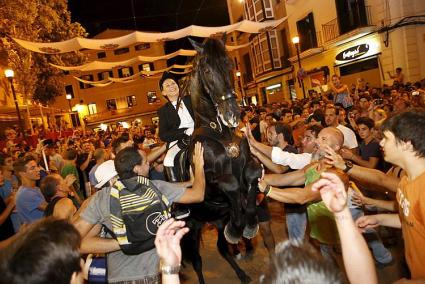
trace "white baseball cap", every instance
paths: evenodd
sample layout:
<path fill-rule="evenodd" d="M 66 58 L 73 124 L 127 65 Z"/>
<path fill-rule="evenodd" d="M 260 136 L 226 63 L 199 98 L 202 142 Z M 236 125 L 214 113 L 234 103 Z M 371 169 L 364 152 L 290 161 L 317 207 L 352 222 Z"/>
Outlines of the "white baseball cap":
<path fill-rule="evenodd" d="M 110 180 L 117 175 L 117 173 L 115 169 L 114 162 L 113 160 L 109 160 L 99 165 L 94 174 L 96 179 L 98 183 L 96 184 L 95 188 L 100 188 L 103 186 Z"/>

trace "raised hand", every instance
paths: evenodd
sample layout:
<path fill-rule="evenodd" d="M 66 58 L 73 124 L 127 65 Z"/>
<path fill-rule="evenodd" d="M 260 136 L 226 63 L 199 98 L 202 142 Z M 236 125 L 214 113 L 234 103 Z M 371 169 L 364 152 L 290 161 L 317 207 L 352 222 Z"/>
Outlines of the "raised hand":
<path fill-rule="evenodd" d="M 321 179 L 316 182 L 312 185 L 312 191 L 319 191 L 321 195 L 322 199 L 326 206 L 331 212 L 336 213 L 340 212 L 347 207 L 347 195 L 344 184 L 341 180 L 336 174 L 332 173 L 327 173 L 325 172 L 321 174 Z"/>
<path fill-rule="evenodd" d="M 159 256 L 163 264 L 169 266 L 176 266 L 181 264 L 182 254 L 180 245 L 180 241 L 182 238 L 189 230 L 185 225 L 185 221 L 177 221 L 171 218 L 163 223 L 158 229 L 155 240 L 155 245 Z"/>
<path fill-rule="evenodd" d="M 204 165 L 204 156 L 203 158 L 204 148 L 203 149 L 202 144 L 199 142 L 196 142 L 193 157 L 193 161 L 195 168 L 195 172 L 198 168 L 203 169 Z"/>
<path fill-rule="evenodd" d="M 68 174 L 65 178 L 64 180 L 67 186 L 70 187 L 76 180 L 76 179 L 75 175 L 71 174 Z"/>

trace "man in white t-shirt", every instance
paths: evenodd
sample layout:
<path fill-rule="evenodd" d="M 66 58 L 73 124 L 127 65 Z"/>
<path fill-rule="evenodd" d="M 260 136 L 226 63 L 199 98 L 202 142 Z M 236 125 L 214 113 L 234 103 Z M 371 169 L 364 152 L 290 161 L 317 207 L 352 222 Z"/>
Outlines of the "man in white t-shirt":
<path fill-rule="evenodd" d="M 337 128 L 343 133 L 344 137 L 344 142 L 343 147 L 347 148 L 353 151 L 357 151 L 358 144 L 357 139 L 355 134 L 351 129 L 340 124 L 339 123 L 338 117 L 339 111 L 335 106 L 327 106 L 325 112 L 325 121 L 327 126 L 331 127 L 335 127 Z"/>

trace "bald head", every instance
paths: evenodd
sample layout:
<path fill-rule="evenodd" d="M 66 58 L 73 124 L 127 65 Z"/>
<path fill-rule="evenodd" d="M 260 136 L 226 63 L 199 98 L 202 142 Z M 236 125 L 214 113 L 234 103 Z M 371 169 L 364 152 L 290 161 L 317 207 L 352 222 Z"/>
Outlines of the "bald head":
<path fill-rule="evenodd" d="M 338 129 L 335 127 L 327 127 L 320 131 L 320 132 L 318 136 L 319 143 L 320 145 L 318 146 L 329 146 L 336 151 L 338 151 L 342 148 L 344 141 L 344 136 L 342 132 Z"/>

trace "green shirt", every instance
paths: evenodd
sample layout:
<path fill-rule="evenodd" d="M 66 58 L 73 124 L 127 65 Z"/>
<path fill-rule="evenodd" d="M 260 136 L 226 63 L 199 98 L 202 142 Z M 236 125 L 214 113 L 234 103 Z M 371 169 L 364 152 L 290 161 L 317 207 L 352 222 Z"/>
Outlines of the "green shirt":
<path fill-rule="evenodd" d="M 79 177 L 78 171 L 76 167 L 77 166 L 75 166 L 71 164 L 65 164 L 62 169 L 61 171 L 61 175 L 64 179 L 67 175 L 72 174 L 77 178 L 73 184 L 74 187 L 76 192 L 82 201 L 83 199 L 84 201 L 84 197 L 82 192 L 80 188 Z"/>
<path fill-rule="evenodd" d="M 334 244 L 338 243 L 338 234 L 336 224 L 334 218 L 333 213 L 328 210 L 323 201 L 310 204 L 307 209 L 308 218 L 311 230 L 310 231 L 310 236 L 317 240 L 321 243 L 328 244 Z M 306 186 L 316 181 L 320 178 L 321 172 L 316 171 L 318 170 L 314 166 L 307 169 L 305 173 L 305 184 Z"/>

